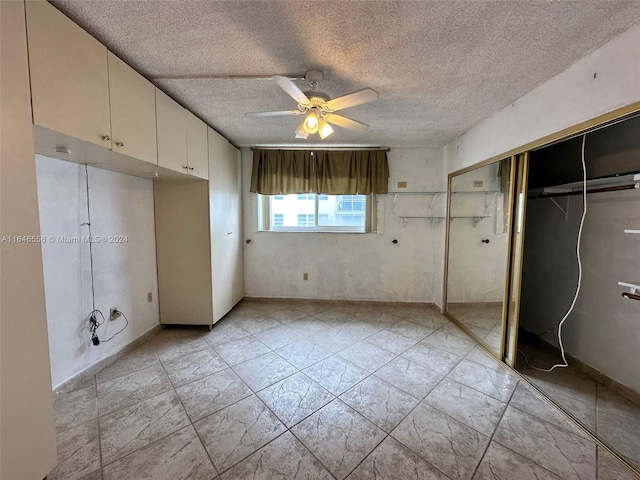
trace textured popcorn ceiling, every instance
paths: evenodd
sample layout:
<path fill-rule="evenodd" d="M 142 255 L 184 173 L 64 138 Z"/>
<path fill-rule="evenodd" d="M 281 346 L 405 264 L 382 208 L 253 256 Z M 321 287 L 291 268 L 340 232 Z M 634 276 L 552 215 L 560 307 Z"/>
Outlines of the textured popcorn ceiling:
<path fill-rule="evenodd" d="M 333 98 L 368 86 L 380 92 L 378 103 L 353 107 L 340 113 L 371 125 L 367 133 L 353 133 L 337 127 L 324 145 L 442 146 L 536 87 L 640 20 L 640 1 L 368 1 L 184 1 L 50 0 L 55 5 L 161 88 L 201 117 L 237 145 L 304 145 L 308 142 L 292 138 L 300 117 L 258 119 L 244 117 L 246 112 L 293 109 L 296 104 L 269 79 L 153 80 L 160 76 L 237 75 L 302 75 L 311 68 L 322 70 L 326 76 L 319 89 Z"/>

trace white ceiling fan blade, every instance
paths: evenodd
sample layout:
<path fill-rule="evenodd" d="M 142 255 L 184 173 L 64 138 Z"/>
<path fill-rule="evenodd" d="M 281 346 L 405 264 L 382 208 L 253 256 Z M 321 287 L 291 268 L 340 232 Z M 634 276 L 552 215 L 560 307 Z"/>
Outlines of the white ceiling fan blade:
<path fill-rule="evenodd" d="M 329 101 L 325 105 L 325 107 L 333 111 L 335 111 L 374 101 L 378 100 L 378 93 L 374 90 L 368 88 L 339 97 Z"/>
<path fill-rule="evenodd" d="M 369 125 L 351 119 L 337 114 L 325 114 L 323 118 L 327 122 L 350 130 L 358 132 L 362 132 L 366 131 L 369 127 Z"/>
<path fill-rule="evenodd" d="M 303 104 L 308 104 L 309 100 L 299 87 L 290 79 L 286 77 L 280 76 L 274 76 L 273 78 L 276 83 L 289 95 L 298 103 Z"/>
<path fill-rule="evenodd" d="M 246 113 L 245 116 L 250 117 L 269 117 L 280 116 L 299 115 L 305 113 L 298 110 L 289 110 L 285 111 L 278 111 L 260 112 L 256 112 Z"/>

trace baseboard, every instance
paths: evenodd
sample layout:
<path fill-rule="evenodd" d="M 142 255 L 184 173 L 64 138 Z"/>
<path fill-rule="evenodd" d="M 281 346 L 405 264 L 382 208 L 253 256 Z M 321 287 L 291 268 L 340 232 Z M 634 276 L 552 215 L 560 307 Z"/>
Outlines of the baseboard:
<path fill-rule="evenodd" d="M 122 356 L 132 351 L 141 345 L 146 342 L 164 328 L 161 324 L 157 324 L 129 343 L 113 354 L 87 367 L 64 382 L 53 388 L 53 395 L 55 399 L 67 393 L 95 384 L 95 376 L 99 371 L 112 364 Z"/>
<path fill-rule="evenodd" d="M 399 307 L 404 306 L 431 308 L 441 308 L 433 302 L 408 302 L 388 301 L 332 299 L 313 298 L 289 297 L 255 297 L 245 296 L 239 303 L 246 303 L 257 302 L 275 304 L 281 303 L 296 304 L 307 304 L 342 305 L 347 305 L 351 306 L 356 305 L 381 306 L 395 306 Z"/>
<path fill-rule="evenodd" d="M 468 305 L 477 306 L 501 306 L 503 305 L 503 301 L 484 301 L 480 302 L 448 302 L 448 305 L 457 306 L 470 306 Z"/>

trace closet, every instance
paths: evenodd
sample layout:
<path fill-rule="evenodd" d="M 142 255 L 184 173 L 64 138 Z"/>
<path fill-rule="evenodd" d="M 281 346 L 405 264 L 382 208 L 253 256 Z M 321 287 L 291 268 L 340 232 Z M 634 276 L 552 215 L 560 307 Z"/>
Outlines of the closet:
<path fill-rule="evenodd" d="M 631 464 L 640 470 L 640 373 L 637 368 L 640 355 L 640 302 L 628 297 L 640 280 L 640 237 L 624 232 L 638 228 L 640 221 L 640 117 L 633 117 L 531 152 L 528 172 L 527 207 L 525 220 L 516 369 L 585 427 L 614 449 Z M 575 296 L 575 303 L 558 336 L 559 324 L 571 307 Z M 564 365 L 560 337 L 568 365 L 549 369 L 556 365 Z M 585 197 L 587 211 L 583 218 Z M 578 263 L 578 249 L 582 268 Z"/>
<path fill-rule="evenodd" d="M 526 380 L 638 473 L 640 469 L 640 312 L 640 168 L 640 116 L 636 113 L 572 131 L 570 137 L 556 136 L 552 143 L 540 141 L 537 146 L 503 159 L 496 158 L 449 175 L 446 276 L 444 297 L 445 313 L 501 360 L 514 368 Z M 504 193 L 504 230 L 481 231 L 477 227 L 461 225 L 456 217 L 464 190 L 475 191 L 475 207 L 496 218 L 500 212 L 473 187 L 484 179 Z M 507 273 L 501 295 L 486 296 L 489 287 L 496 289 L 501 280 L 486 264 L 489 246 L 499 242 L 496 260 Z M 500 179 L 498 165 L 511 165 L 511 176 Z M 496 226 L 495 218 L 482 220 Z"/>

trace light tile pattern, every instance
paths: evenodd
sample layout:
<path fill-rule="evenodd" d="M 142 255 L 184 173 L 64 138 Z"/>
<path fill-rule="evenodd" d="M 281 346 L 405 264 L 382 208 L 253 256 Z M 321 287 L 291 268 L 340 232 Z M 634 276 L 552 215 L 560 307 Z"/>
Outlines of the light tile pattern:
<path fill-rule="evenodd" d="M 626 392 L 628 399 L 602 383 L 588 374 L 578 361 L 570 360 L 568 368 L 557 368 L 550 372 L 541 372 L 535 368 L 546 369 L 560 361 L 559 353 L 547 343 L 533 338 L 529 333 L 523 331 L 519 337 L 519 351 L 525 355 L 519 355 L 517 368 L 520 373 L 555 402 L 563 407 L 567 413 L 576 419 L 640 471 L 640 402 L 639 397 L 631 392 Z M 571 428 L 572 424 L 566 417 L 542 401 L 535 395 L 528 395 L 526 399 L 518 395 L 523 388 L 519 386 L 512 404 L 561 428 Z M 599 479 L 608 477 L 604 470 L 599 467 Z"/>
<path fill-rule="evenodd" d="M 210 331 L 197 327 L 168 328 L 97 374 L 88 384 L 55 400 L 59 463 L 48 478 L 59 480 L 117 480 L 132 478 L 162 480 L 309 479 L 445 479 L 624 480 L 635 478 L 620 463 L 601 450 L 567 420 L 468 337 L 434 309 L 424 307 L 276 301 L 244 301 Z M 608 404 L 598 405 L 598 418 L 611 419 L 611 436 L 624 422 L 627 403 L 611 395 Z"/>

